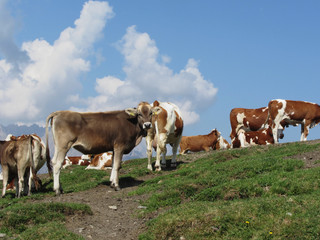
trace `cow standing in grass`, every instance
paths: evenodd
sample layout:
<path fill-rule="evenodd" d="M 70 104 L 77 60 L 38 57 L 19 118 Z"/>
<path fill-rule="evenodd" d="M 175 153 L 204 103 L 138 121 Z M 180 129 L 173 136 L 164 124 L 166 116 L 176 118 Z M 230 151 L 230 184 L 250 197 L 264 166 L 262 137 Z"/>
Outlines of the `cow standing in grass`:
<path fill-rule="evenodd" d="M 47 117 L 46 124 L 46 144 L 47 156 L 49 159 L 48 134 L 48 128 L 50 121 L 52 127 L 53 137 L 55 145 L 55 152 L 52 160 L 54 183 L 54 190 L 58 196 L 61 192 L 60 175 L 62 164 L 68 151 L 72 147 L 84 154 L 97 154 L 110 151 L 113 151 L 113 165 L 110 179 L 111 185 L 115 190 L 119 190 L 119 172 L 123 155 L 130 153 L 133 148 L 141 142 L 142 138 L 147 135 L 147 130 L 152 127 L 151 120 L 153 112 L 158 111 L 159 107 L 152 107 L 148 102 L 142 102 L 135 108 L 130 108 L 120 111 L 83 113 L 68 111 L 59 111 L 52 113 Z"/>

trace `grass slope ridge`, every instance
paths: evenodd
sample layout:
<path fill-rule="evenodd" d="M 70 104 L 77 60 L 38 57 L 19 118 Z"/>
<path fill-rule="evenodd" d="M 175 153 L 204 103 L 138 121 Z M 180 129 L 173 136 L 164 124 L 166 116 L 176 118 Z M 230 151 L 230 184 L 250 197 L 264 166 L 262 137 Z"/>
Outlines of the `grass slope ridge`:
<path fill-rule="evenodd" d="M 125 187 L 139 184 L 135 191 L 131 191 L 128 197 L 139 194 L 144 200 L 140 203 L 147 208 L 138 211 L 142 218 L 150 218 L 145 232 L 140 235 L 140 240 L 165 239 L 224 239 L 320 239 L 320 229 L 319 221 L 320 213 L 319 189 L 320 181 L 320 167 L 320 146 L 319 141 L 312 141 L 307 143 L 295 143 L 253 147 L 251 148 L 190 154 L 178 157 L 179 165 L 177 170 L 173 170 L 151 173 L 146 168 L 147 159 L 137 159 L 124 162 L 120 175 L 120 186 Z M 21 239 L 84 239 L 80 236 L 67 231 L 65 225 L 65 218 L 72 215 L 91 214 L 90 208 L 84 204 L 51 203 L 41 204 L 34 200 L 53 196 L 52 187 L 52 180 L 45 179 L 42 191 L 31 196 L 16 200 L 13 194 L 9 194 L 4 198 L 0 200 L 0 232 Z M 80 166 L 75 166 L 62 171 L 61 180 L 65 193 L 73 193 L 93 188 L 98 185 L 108 184 L 109 172 L 97 171 L 86 171 Z"/>

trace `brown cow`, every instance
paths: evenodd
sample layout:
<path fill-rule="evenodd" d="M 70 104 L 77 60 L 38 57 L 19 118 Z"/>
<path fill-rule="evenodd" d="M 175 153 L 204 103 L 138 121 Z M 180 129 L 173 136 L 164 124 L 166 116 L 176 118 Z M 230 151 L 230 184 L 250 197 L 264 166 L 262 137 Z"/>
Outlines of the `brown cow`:
<path fill-rule="evenodd" d="M 180 154 L 184 154 L 188 152 L 189 151 L 196 152 L 203 151 L 203 150 L 208 152 L 211 149 L 215 148 L 217 142 L 220 135 L 220 132 L 215 129 L 213 129 L 210 133 L 206 135 L 188 136 L 183 136 L 180 143 Z"/>
<path fill-rule="evenodd" d="M 16 189 L 16 195 L 19 199 L 24 191 L 24 176 L 30 177 L 28 176 L 36 173 L 35 172 L 33 164 L 32 143 L 33 138 L 30 135 L 22 139 L 14 141 L 0 141 L 0 157 L 2 169 L 3 177 L 3 182 L 2 197 L 4 197 L 6 192 L 6 187 L 8 183 L 14 178 L 15 178 L 18 183 Z M 28 194 L 32 194 L 30 190 Z"/>
<path fill-rule="evenodd" d="M 276 133 L 280 126 L 280 122 L 283 121 L 290 125 L 294 125 L 301 124 L 301 136 L 300 141 L 306 141 L 309 133 L 309 129 L 319 124 L 320 120 L 320 107 L 318 104 L 307 102 L 278 99 L 276 100 L 271 100 L 268 105 L 269 109 L 269 115 L 272 122 L 272 129 L 275 143 L 278 143 L 278 138 Z"/>
<path fill-rule="evenodd" d="M 158 111 L 160 108 L 151 107 L 149 103 L 145 102 L 141 102 L 137 108 L 130 108 L 120 111 L 88 113 L 83 113 L 68 111 L 59 111 L 52 113 L 47 117 L 46 124 L 46 144 L 47 156 L 49 159 L 48 134 L 48 127 L 50 120 L 52 127 L 53 137 L 55 144 L 55 152 L 52 160 L 54 180 L 54 190 L 58 196 L 61 192 L 60 179 L 60 171 L 67 152 L 72 147 L 84 154 L 97 154 L 109 151 L 112 151 L 114 157 L 113 166 L 110 178 L 111 185 L 115 190 L 119 190 L 119 170 L 121 166 L 122 156 L 131 152 L 132 149 L 141 142 L 142 138 L 147 135 L 147 131 L 151 126 L 151 120 L 153 112 Z"/>
<path fill-rule="evenodd" d="M 263 107 L 256 109 L 236 108 L 232 109 L 230 113 L 230 117 L 231 131 L 230 135 L 231 141 L 231 145 L 235 148 L 240 147 L 240 143 L 237 138 L 238 130 L 243 129 L 246 131 L 255 131 L 268 128 L 271 124 L 271 121 L 268 121 L 268 107 Z M 284 136 L 283 131 L 287 124 L 283 121 L 282 121 L 278 131 L 279 137 L 282 139 Z"/>
<path fill-rule="evenodd" d="M 158 102 L 157 100 L 153 102 L 153 107 L 158 107 L 160 111 L 156 111 L 152 118 L 152 128 L 148 132 L 146 139 L 147 148 L 148 164 L 147 168 L 152 171 L 151 159 L 152 157 L 152 142 L 156 143 L 156 149 L 157 154 L 156 158 L 155 169 L 157 171 L 161 171 L 161 165 L 163 166 L 162 167 L 166 166 L 166 160 L 165 158 L 167 150 L 166 148 L 166 144 L 170 144 L 172 147 L 172 152 L 173 154 L 171 162 L 171 167 L 176 167 L 176 155 L 181 139 L 183 128 L 183 120 L 179 108 L 175 104 L 167 102 Z M 160 166 L 160 160 L 162 154 L 161 164 Z"/>
<path fill-rule="evenodd" d="M 72 165 L 87 166 L 91 163 L 90 162 L 91 156 L 89 155 L 84 155 L 80 156 L 66 156 L 64 162 L 63 160 L 62 168 L 65 168 Z"/>
<path fill-rule="evenodd" d="M 259 131 L 254 131 L 246 132 L 242 129 L 239 130 L 237 138 L 240 141 L 241 147 L 248 147 L 254 145 L 267 145 L 272 144 L 274 143 L 272 131 L 270 127 L 266 129 L 257 130 Z"/>

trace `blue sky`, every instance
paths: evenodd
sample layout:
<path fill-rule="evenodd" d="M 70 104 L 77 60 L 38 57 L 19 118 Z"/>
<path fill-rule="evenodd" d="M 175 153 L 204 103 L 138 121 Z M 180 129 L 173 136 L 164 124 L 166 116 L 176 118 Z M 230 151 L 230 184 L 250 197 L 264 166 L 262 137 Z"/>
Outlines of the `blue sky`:
<path fill-rule="evenodd" d="M 107 2 L 46 0 L 38 1 L 0 0 L 0 95 L 1 125 L 12 123 L 29 124 L 34 123 L 43 124 L 47 115 L 55 110 L 103 111 L 136 106 L 142 100 L 150 102 L 157 100 L 175 102 L 183 111 L 185 122 L 184 135 L 208 134 L 212 128 L 217 128 L 228 141 L 230 132 L 229 113 L 233 107 L 257 108 L 266 106 L 271 99 L 301 100 L 319 103 L 320 87 L 320 1 L 208 1 L 186 1 L 112 0 Z M 300 140 L 300 127 L 291 127 L 285 130 L 285 137 L 282 142 Z M 320 126 L 311 129 L 308 139 L 320 139 Z"/>

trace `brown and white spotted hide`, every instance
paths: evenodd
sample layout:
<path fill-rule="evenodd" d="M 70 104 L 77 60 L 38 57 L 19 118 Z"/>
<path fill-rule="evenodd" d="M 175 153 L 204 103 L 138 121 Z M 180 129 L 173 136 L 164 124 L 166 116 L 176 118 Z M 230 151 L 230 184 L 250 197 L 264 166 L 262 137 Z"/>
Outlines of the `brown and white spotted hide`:
<path fill-rule="evenodd" d="M 120 190 L 119 183 L 119 172 L 123 155 L 131 152 L 134 147 L 140 143 L 143 137 L 147 135 L 147 130 L 151 127 L 152 113 L 160 109 L 151 106 L 146 102 L 142 102 L 135 108 L 129 108 L 121 111 L 99 112 L 92 112 L 84 113 L 68 111 L 59 111 L 52 113 L 47 117 L 46 124 L 46 144 L 47 156 L 49 156 L 48 139 L 48 131 L 49 123 L 51 122 L 53 137 L 55 145 L 55 152 L 52 160 L 54 183 L 54 190 L 58 196 L 61 192 L 60 175 L 61 168 L 67 152 L 72 147 L 84 154 L 98 154 L 109 151 L 113 152 L 114 159 L 113 166 L 110 177 L 111 186 L 116 190 Z"/>
<path fill-rule="evenodd" d="M 173 154 L 171 162 L 171 167 L 176 167 L 176 156 L 178 147 L 181 140 L 183 129 L 183 120 L 179 108 L 175 104 L 168 102 L 160 102 L 156 100 L 153 104 L 153 107 L 158 107 L 159 111 L 155 111 L 152 117 L 152 128 L 148 130 L 148 134 L 146 138 L 147 149 L 148 163 L 148 169 L 152 171 L 151 159 L 152 157 L 152 144 L 154 139 L 156 139 L 156 145 L 157 143 L 155 170 L 157 171 L 161 171 L 161 166 L 162 164 L 162 167 L 166 166 L 166 160 L 165 158 L 167 150 L 166 148 L 166 144 L 170 144 L 172 147 L 172 152 Z M 162 155 L 161 163 L 160 166 L 160 159 Z"/>
<path fill-rule="evenodd" d="M 107 153 L 98 154 L 94 156 L 91 162 L 86 168 L 86 170 L 89 169 L 102 170 L 111 169 L 112 167 L 112 152 L 105 152 Z"/>
<path fill-rule="evenodd" d="M 227 140 L 220 135 L 220 137 L 219 137 L 214 149 L 215 150 L 230 149 L 231 147 L 231 146 Z"/>
<path fill-rule="evenodd" d="M 231 141 L 231 145 L 235 148 L 240 147 L 240 143 L 237 137 L 239 129 L 242 129 L 247 132 L 250 131 L 256 131 L 267 128 L 271 125 L 271 121 L 268 117 L 268 107 L 264 107 L 255 109 L 237 108 L 231 109 L 230 116 L 231 131 L 230 135 Z M 282 120 L 279 129 L 279 137 L 282 139 L 284 136 L 283 131 L 287 124 Z"/>
<path fill-rule="evenodd" d="M 262 129 L 257 131 L 253 131 L 247 132 L 242 129 L 239 130 L 237 138 L 238 138 L 241 147 L 247 147 L 255 145 L 267 145 L 272 144 L 274 143 L 273 136 L 271 128 L 266 128 L 268 129 Z"/>
<path fill-rule="evenodd" d="M 274 139 L 275 143 L 278 143 L 278 138 L 276 133 L 280 126 L 280 121 L 285 121 L 287 124 L 296 126 L 297 124 L 301 124 L 301 134 L 300 141 L 306 141 L 309 133 L 309 129 L 319 124 L 320 120 L 320 106 L 317 104 L 308 102 L 300 101 L 285 100 L 281 99 L 277 99 L 275 100 L 271 100 L 268 105 L 269 109 L 269 113 L 272 123 L 271 127 L 274 135 Z"/>

